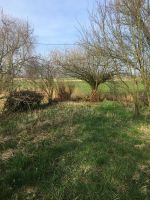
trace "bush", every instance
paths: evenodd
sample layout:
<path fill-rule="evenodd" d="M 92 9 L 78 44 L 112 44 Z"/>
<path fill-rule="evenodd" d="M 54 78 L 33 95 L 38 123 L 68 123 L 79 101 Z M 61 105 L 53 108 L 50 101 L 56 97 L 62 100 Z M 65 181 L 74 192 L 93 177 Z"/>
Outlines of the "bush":
<path fill-rule="evenodd" d="M 72 84 L 67 84 L 63 82 L 59 82 L 57 88 L 57 92 L 58 100 L 63 101 L 71 100 L 71 97 L 74 91 L 75 86 Z"/>
<path fill-rule="evenodd" d="M 31 109 L 35 106 L 38 106 L 40 104 L 44 97 L 41 93 L 38 93 L 34 91 L 27 90 L 25 91 L 14 91 L 10 93 L 6 101 L 4 108 L 9 111 L 26 111 Z"/>

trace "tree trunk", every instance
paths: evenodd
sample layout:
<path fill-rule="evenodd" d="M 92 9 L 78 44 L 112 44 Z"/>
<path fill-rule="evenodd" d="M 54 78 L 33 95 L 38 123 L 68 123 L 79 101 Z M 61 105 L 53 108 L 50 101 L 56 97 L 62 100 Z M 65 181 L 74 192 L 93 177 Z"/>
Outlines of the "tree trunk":
<path fill-rule="evenodd" d="M 146 105 L 146 106 L 150 107 L 150 91 L 148 83 L 145 88 L 145 94 L 144 95 L 146 99 L 146 103 L 145 101 Z"/>
<path fill-rule="evenodd" d="M 134 117 L 138 117 L 140 114 L 140 103 L 139 99 L 140 97 L 138 89 L 138 85 L 137 85 L 137 89 L 135 94 L 133 94 L 134 106 Z M 135 83 L 137 84 L 137 82 Z"/>
<path fill-rule="evenodd" d="M 51 105 L 52 103 L 52 98 L 48 98 L 48 104 Z"/>
<path fill-rule="evenodd" d="M 137 117 L 140 115 L 140 111 L 139 104 L 140 103 L 136 102 L 134 104 L 134 116 Z"/>
<path fill-rule="evenodd" d="M 93 102 L 98 102 L 100 99 L 100 97 L 98 93 L 98 86 L 96 85 L 92 86 L 91 85 L 92 91 L 90 97 L 90 101 Z"/>

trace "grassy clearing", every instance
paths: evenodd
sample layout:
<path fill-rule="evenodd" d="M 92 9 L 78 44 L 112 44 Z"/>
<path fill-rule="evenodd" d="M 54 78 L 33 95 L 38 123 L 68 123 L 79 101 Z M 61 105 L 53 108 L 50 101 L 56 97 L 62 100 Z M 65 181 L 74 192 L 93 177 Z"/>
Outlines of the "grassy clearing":
<path fill-rule="evenodd" d="M 150 116 L 148 112 L 138 119 L 133 119 L 132 114 L 129 110 L 116 103 L 106 102 L 96 104 L 84 103 L 62 103 L 48 108 L 44 110 L 35 111 L 31 113 L 23 113 L 13 114 L 5 118 L 1 116 L 0 123 L 0 195 L 0 199 L 4 200 L 11 199 L 31 199 L 64 200 L 135 200 L 148 200 L 150 197 Z"/>

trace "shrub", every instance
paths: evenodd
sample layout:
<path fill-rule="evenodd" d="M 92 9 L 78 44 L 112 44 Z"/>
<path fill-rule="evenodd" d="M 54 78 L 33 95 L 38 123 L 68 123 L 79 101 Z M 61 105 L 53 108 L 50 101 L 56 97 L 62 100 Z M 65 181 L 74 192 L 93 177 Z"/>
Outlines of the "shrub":
<path fill-rule="evenodd" d="M 74 91 L 75 86 L 72 84 L 68 84 L 63 82 L 59 82 L 57 85 L 57 94 L 58 98 L 60 101 L 64 101 L 71 100 L 71 97 Z"/>
<path fill-rule="evenodd" d="M 41 93 L 38 93 L 34 91 L 27 90 L 25 91 L 14 91 L 10 93 L 6 101 L 4 108 L 9 111 L 23 111 L 31 109 L 35 106 L 38 106 L 40 104 L 44 97 Z"/>

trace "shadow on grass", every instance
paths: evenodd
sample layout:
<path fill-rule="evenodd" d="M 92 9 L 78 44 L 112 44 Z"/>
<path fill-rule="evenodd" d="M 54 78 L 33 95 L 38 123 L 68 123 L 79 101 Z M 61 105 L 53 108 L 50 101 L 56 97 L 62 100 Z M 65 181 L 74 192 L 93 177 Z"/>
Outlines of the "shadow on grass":
<path fill-rule="evenodd" d="M 4 118 L 2 117 L 10 115 L 13 113 L 25 113 L 32 112 L 38 110 L 42 110 L 47 109 L 51 106 L 54 106 L 59 103 L 58 101 L 54 100 L 54 101 L 46 103 L 32 105 L 28 105 L 20 106 L 20 107 L 13 110 L 9 109 L 10 110 L 4 109 L 1 115 L 0 114 L 0 118 Z"/>
<path fill-rule="evenodd" d="M 44 140 L 33 144 L 32 142 L 27 145 L 25 151 L 20 150 L 13 158 L 0 164 L 1 171 L 3 174 L 0 178 L 0 199 L 12 199 L 16 197 L 19 199 L 26 199 L 27 192 L 22 192 L 21 188 L 26 186 L 37 187 L 35 194 L 31 199 L 47 199 L 70 200 L 76 199 L 103 200 L 113 200 L 117 199 L 126 200 L 130 200 L 137 199 L 142 200 L 149 199 L 149 170 L 148 166 L 149 154 L 149 144 L 141 140 L 139 136 L 140 132 L 136 127 L 138 123 L 143 123 L 142 119 L 139 121 L 133 119 L 131 113 L 127 110 L 119 105 L 110 103 L 105 103 L 94 106 L 83 106 L 76 108 L 65 108 L 63 113 L 58 110 L 58 114 L 62 120 L 62 124 L 54 129 L 56 139 L 54 143 L 49 139 Z M 54 127 L 50 124 L 45 125 L 39 125 L 36 129 L 47 131 Z M 68 131 L 72 130 L 67 126 L 67 122 L 63 121 L 64 113 L 67 119 L 73 117 L 69 126 L 74 127 L 73 133 Z M 54 116 L 57 114 L 53 112 Z"/>

